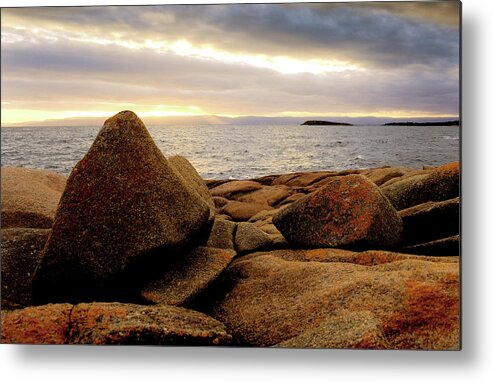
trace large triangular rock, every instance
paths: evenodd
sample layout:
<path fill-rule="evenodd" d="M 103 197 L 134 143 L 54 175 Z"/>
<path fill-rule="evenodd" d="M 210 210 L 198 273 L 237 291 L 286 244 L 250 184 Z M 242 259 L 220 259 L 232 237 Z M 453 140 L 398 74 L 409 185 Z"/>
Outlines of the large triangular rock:
<path fill-rule="evenodd" d="M 74 168 L 69 178 L 56 213 L 52 230 L 34 280 L 34 297 L 40 302 L 86 300 L 100 294 L 133 263 L 150 253 L 157 253 L 161 256 L 173 253 L 193 242 L 200 236 L 207 237 L 210 229 L 208 221 L 210 212 L 209 207 L 198 194 L 177 175 L 155 144 L 141 120 L 133 112 L 123 111 L 107 120 L 88 153 Z"/>

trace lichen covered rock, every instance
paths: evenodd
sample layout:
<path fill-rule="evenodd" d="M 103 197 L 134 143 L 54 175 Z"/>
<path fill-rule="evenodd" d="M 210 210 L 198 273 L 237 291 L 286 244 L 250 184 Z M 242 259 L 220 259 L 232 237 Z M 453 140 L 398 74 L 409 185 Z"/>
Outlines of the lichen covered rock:
<path fill-rule="evenodd" d="M 159 248 L 159 255 L 164 256 L 208 235 L 210 209 L 197 192 L 178 176 L 155 144 L 141 120 L 132 112 L 124 111 L 107 120 L 88 153 L 72 170 L 58 208 L 50 236 L 34 280 L 37 302 L 92 300 L 132 264 L 143 259 L 153 251 Z"/>
<path fill-rule="evenodd" d="M 395 210 L 385 197 L 381 194 L 377 186 L 361 175 L 349 175 L 340 177 L 332 177 L 328 183 L 319 190 L 300 199 L 281 211 L 273 217 L 273 223 L 290 243 L 300 246 L 311 247 L 333 247 L 353 245 L 382 246 L 389 246 L 396 245 L 401 240 L 402 226 L 401 219 Z"/>

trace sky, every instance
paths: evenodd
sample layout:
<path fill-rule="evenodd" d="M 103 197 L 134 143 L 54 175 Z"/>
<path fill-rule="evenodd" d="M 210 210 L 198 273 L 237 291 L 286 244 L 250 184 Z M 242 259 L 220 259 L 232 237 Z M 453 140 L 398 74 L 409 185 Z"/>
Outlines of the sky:
<path fill-rule="evenodd" d="M 249 115 L 282 117 L 295 116 L 360 117 L 364 116 L 406 118 L 421 117 L 457 118 L 459 111 L 459 3 L 452 1 L 431 2 L 249 4 L 19 8 L 1 9 L 1 91 L 2 127 L 24 122 L 77 117 L 106 117 L 128 108 L 143 117 L 188 116 L 198 115 L 243 116 Z"/>

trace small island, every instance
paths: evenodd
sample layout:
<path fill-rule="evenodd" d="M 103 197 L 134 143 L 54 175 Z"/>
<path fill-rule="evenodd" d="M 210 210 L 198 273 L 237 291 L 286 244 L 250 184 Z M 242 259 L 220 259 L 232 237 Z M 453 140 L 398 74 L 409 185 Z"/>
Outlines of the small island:
<path fill-rule="evenodd" d="M 434 122 L 396 122 L 386 123 L 382 125 L 384 126 L 459 126 L 461 121 L 457 120 L 452 120 L 454 121 Z"/>
<path fill-rule="evenodd" d="M 353 126 L 353 125 L 349 123 L 335 122 L 326 121 L 314 120 L 310 120 L 305 122 L 301 125 L 321 125 L 340 126 L 338 125 L 345 126 Z"/>

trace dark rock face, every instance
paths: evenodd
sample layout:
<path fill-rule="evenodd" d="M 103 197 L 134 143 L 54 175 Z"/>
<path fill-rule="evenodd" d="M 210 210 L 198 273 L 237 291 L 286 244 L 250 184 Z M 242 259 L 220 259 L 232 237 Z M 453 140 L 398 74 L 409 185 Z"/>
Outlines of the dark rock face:
<path fill-rule="evenodd" d="M 460 236 L 458 235 L 440 239 L 428 242 L 405 247 L 401 251 L 405 253 L 410 253 L 423 255 L 428 256 L 460 256 Z"/>
<path fill-rule="evenodd" d="M 2 309 L 17 309 L 25 307 L 32 304 L 32 282 L 35 270 L 40 260 L 41 253 L 46 243 L 50 230 L 46 229 L 12 228 L 1 230 L 1 282 L 2 286 L 1 293 L 1 305 Z"/>
<path fill-rule="evenodd" d="M 231 340 L 231 336 L 226 332 L 223 324 L 201 313 L 182 308 L 167 306 L 146 306 L 130 304 L 112 303 L 91 303 L 74 305 L 68 304 L 52 304 L 7 312 L 2 310 L 2 343 L 47 344 L 90 344 L 99 345 L 108 344 L 131 345 L 196 345 L 200 346 L 215 345 L 227 345 Z"/>
<path fill-rule="evenodd" d="M 441 202 L 429 202 L 398 211 L 403 221 L 403 244 L 413 244 L 426 242 L 459 234 L 460 224 L 460 215 L 459 217 L 460 204 L 459 197 Z"/>
<path fill-rule="evenodd" d="M 66 177 L 62 175 L 45 170 L 25 168 L 5 167 L 1 167 L 1 203 L 2 201 L 1 222 L 2 228 L 51 228 L 59 200 L 65 187 Z"/>
<path fill-rule="evenodd" d="M 2 324 L 1 343 L 24 344 L 64 344 L 67 340 L 66 336 L 69 330 L 69 325 L 70 313 L 73 306 L 70 304 L 48 304 L 48 305 L 36 307 L 28 307 L 24 309 L 7 312 L 2 310 L 1 320 Z"/>
<path fill-rule="evenodd" d="M 334 247 L 352 245 L 386 246 L 395 245 L 401 241 L 402 222 L 400 217 L 384 196 L 380 192 L 377 186 L 361 175 L 348 175 L 341 177 L 334 177 L 320 190 L 300 199 L 281 211 L 273 217 L 273 223 L 290 243 L 300 246 L 311 247 Z"/>
<path fill-rule="evenodd" d="M 387 256 L 385 252 L 370 254 L 353 253 L 347 257 L 341 250 L 327 249 L 305 251 L 281 251 L 256 253 L 236 259 L 227 269 L 225 278 L 232 281 L 232 285 L 224 295 L 218 298 L 212 309 L 212 316 L 225 324 L 228 330 L 240 345 L 259 346 L 301 346 L 318 347 L 331 346 L 343 348 L 426 349 L 457 349 L 459 345 L 459 264 L 457 258 L 431 259 L 427 257 L 413 258 L 397 254 Z M 303 258 L 312 259 L 325 254 L 327 262 L 321 262 L 316 260 L 302 261 Z M 291 256 L 285 261 L 284 255 Z"/>
<path fill-rule="evenodd" d="M 71 323 L 69 337 L 69 343 L 86 344 L 117 344 L 140 345 L 195 345 L 199 346 L 226 345 L 231 341 L 231 336 L 226 332 L 223 324 L 201 313 L 183 308 L 168 306 L 145 306 L 130 304 L 108 303 L 93 303 L 91 304 L 80 304 L 75 306 L 71 315 Z"/>
<path fill-rule="evenodd" d="M 207 288 L 221 273 L 229 264 L 237 253 L 232 250 L 204 247 L 197 247 L 178 259 L 178 261 L 170 266 L 158 279 L 148 284 L 141 293 L 144 298 L 151 302 L 163 305 L 176 305 L 183 306 Z"/>
<path fill-rule="evenodd" d="M 455 198 L 459 196 L 460 186 L 460 171 L 459 162 L 453 162 L 437 168 L 424 176 L 416 176 L 396 181 L 388 185 L 384 184 L 380 189 L 398 211 L 416 205 L 431 201 L 442 201 Z"/>
<path fill-rule="evenodd" d="M 73 169 L 58 207 L 51 233 L 40 265 L 36 272 L 34 283 L 37 302 L 92 300 L 132 263 L 143 258 L 152 251 L 158 249 L 160 256 L 184 247 L 204 235 L 208 235 L 210 209 L 194 189 L 185 183 L 174 171 L 155 144 L 141 120 L 132 112 L 124 111 L 107 120 L 88 153 Z"/>

